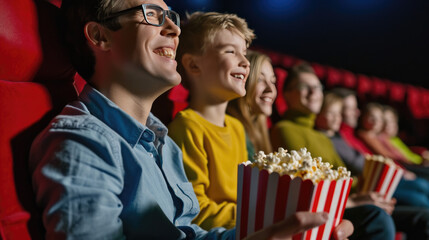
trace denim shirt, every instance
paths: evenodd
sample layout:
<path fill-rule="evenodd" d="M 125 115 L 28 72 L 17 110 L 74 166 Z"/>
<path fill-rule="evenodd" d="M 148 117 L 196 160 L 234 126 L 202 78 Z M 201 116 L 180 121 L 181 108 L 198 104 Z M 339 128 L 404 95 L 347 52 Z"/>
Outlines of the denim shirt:
<path fill-rule="evenodd" d="M 190 222 L 199 213 L 199 206 L 191 184 L 187 181 L 182 162 L 182 152 L 167 135 L 167 128 L 151 113 L 145 126 L 138 122 L 92 87 L 86 86 L 77 101 L 67 105 L 64 109 L 36 139 L 33 144 L 30 155 L 30 168 L 33 173 L 33 183 L 38 204 L 44 209 L 43 216 L 44 225 L 47 230 L 46 239 L 222 239 L 234 239 L 235 229 L 226 231 L 222 227 L 207 232 Z"/>

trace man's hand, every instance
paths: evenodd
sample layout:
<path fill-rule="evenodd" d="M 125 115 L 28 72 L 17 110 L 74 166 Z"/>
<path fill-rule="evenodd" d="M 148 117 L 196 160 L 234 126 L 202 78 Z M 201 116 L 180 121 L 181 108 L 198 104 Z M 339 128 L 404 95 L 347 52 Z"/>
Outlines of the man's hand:
<path fill-rule="evenodd" d="M 390 215 L 391 215 L 394 209 L 396 203 L 396 199 L 392 198 L 391 200 L 385 200 L 383 196 L 379 193 L 375 192 L 372 192 L 368 193 L 364 193 L 354 194 L 350 195 L 346 207 L 353 207 L 368 204 L 376 205 L 384 210 Z"/>
<path fill-rule="evenodd" d="M 328 220 L 328 213 L 298 212 L 285 220 L 277 223 L 265 229 L 259 231 L 246 238 L 247 240 L 260 239 L 280 240 L 281 239 L 291 239 L 292 236 L 298 233 L 305 231 L 323 224 Z M 343 220 L 334 230 L 333 235 L 334 239 L 341 240 L 345 239 L 353 233 L 353 226 L 349 220 Z"/>

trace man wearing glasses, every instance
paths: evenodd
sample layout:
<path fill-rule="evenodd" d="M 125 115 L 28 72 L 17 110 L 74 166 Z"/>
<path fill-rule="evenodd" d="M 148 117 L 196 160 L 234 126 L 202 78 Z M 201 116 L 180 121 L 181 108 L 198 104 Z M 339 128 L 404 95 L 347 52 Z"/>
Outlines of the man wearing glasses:
<path fill-rule="evenodd" d="M 88 83 L 76 101 L 68 105 L 33 142 L 30 159 L 30 167 L 33 173 L 33 182 L 38 204 L 44 209 L 43 218 L 47 239 L 234 239 L 236 230 L 214 229 L 207 232 L 190 222 L 199 212 L 198 202 L 183 169 L 182 152 L 167 135 L 167 128 L 149 112 L 155 99 L 170 88 L 180 83 L 181 78 L 177 71 L 175 57 L 180 31 L 178 14 L 168 9 L 163 0 L 63 0 L 62 7 L 65 21 L 63 27 L 73 63 L 78 72 Z M 274 236 L 283 237 L 321 224 L 327 220 L 327 214 L 299 213 L 295 217 L 252 235 L 254 239 L 263 239 Z M 353 231 L 350 222 L 338 226 L 336 233 L 341 238 L 347 237 Z"/>

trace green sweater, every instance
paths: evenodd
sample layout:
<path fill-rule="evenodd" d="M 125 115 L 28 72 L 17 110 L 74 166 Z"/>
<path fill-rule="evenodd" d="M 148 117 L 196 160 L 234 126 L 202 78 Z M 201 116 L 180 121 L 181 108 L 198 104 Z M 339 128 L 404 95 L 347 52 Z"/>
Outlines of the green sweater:
<path fill-rule="evenodd" d="M 422 157 L 419 155 L 413 152 L 408 147 L 399 137 L 393 137 L 391 138 L 390 139 L 390 143 L 400 151 L 407 159 L 416 164 L 421 164 L 422 162 Z"/>
<path fill-rule="evenodd" d="M 330 139 L 322 133 L 313 129 L 316 115 L 314 114 L 305 114 L 292 110 L 288 110 L 285 114 L 283 120 L 278 122 L 271 130 L 271 134 L 270 134 L 273 147 L 275 149 L 282 147 L 289 150 L 298 150 L 301 148 L 306 147 L 313 157 L 322 157 L 323 161 L 331 163 L 336 170 L 340 166 L 346 166 L 336 151 Z"/>

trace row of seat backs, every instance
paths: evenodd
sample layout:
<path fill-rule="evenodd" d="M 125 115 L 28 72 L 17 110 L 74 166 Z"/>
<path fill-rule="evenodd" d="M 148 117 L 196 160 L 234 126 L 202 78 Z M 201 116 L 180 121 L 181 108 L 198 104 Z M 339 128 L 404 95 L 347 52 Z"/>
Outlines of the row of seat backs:
<path fill-rule="evenodd" d="M 53 1 L 56 6 L 47 1 L 39 0 L 2 0 L 0 10 L 0 84 L 0 213 L 0 239 L 4 240 L 9 239 L 44 239 L 44 233 L 40 216 L 41 212 L 35 205 L 28 165 L 28 156 L 30 147 L 34 138 L 63 107 L 66 103 L 76 98 L 76 92 L 73 86 L 73 78 L 75 74 L 65 50 L 61 44 L 55 23 L 57 22 L 59 1 Z"/>

